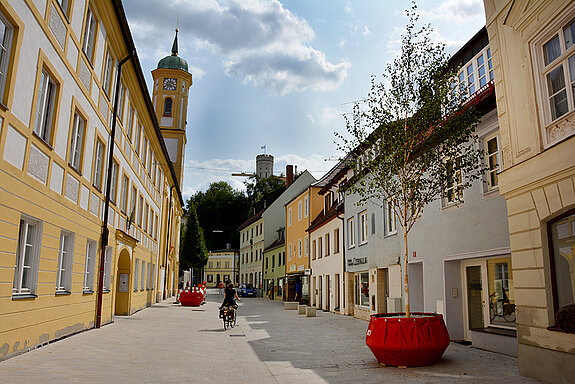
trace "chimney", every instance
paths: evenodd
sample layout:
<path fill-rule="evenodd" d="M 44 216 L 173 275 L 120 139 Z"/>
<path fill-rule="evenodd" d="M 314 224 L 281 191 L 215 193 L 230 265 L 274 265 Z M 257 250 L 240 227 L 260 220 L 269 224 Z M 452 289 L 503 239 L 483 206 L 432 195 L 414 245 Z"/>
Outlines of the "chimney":
<path fill-rule="evenodd" d="M 286 168 L 286 187 L 288 187 L 292 184 L 294 180 L 294 176 L 293 165 L 287 165 Z"/>

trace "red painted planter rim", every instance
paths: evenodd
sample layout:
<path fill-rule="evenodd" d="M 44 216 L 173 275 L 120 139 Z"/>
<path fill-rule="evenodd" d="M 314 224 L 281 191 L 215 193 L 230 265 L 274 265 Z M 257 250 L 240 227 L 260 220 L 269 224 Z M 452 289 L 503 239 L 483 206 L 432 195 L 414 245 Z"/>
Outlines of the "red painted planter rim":
<path fill-rule="evenodd" d="M 406 319 L 425 319 L 426 317 L 433 318 L 437 318 L 437 317 L 441 318 L 444 317 L 440 314 L 435 313 L 419 312 L 411 312 L 411 317 L 409 318 L 405 317 L 405 312 L 398 312 L 394 313 L 380 313 L 371 315 L 370 317 L 375 319 L 384 318 L 388 320 L 392 320 L 397 319 L 395 320 Z"/>

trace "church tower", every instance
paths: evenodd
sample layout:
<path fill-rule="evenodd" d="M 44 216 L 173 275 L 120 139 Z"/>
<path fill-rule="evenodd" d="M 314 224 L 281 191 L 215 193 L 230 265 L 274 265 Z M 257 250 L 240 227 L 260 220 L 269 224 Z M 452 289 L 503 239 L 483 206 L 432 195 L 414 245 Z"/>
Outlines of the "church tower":
<path fill-rule="evenodd" d="M 153 104 L 167 150 L 174 167 L 180 185 L 182 186 L 184 158 L 184 153 L 186 142 L 186 122 L 189 89 L 192 84 L 192 75 L 188 71 L 188 63 L 178 55 L 178 28 L 176 34 L 172 48 L 172 54 L 160 60 L 156 69 L 152 71 L 154 83 L 153 90 Z"/>

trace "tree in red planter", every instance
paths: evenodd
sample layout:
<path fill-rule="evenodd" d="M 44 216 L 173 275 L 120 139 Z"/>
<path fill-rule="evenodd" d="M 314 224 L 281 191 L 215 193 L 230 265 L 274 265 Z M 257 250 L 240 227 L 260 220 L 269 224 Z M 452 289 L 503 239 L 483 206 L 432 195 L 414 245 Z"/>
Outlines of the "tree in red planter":
<path fill-rule="evenodd" d="M 474 109 L 461 101 L 467 90 L 459 87 L 455 71 L 447 69 L 448 57 L 444 51 L 444 45 L 433 43 L 430 38 L 431 28 L 427 26 L 416 29 L 418 18 L 415 2 L 407 13 L 409 20 L 401 40 L 401 53 L 386 68 L 383 83 L 372 77 L 371 88 L 366 100 L 367 109 L 361 112 L 358 104 L 354 105 L 353 120 L 346 119 L 347 135 L 335 134 L 339 139 L 339 149 L 347 153 L 346 163 L 355 173 L 346 188 L 360 197 L 359 205 L 373 199 L 388 201 L 403 232 L 404 256 L 403 260 L 405 312 L 392 317 L 387 314 L 372 315 L 366 341 L 380 362 L 389 365 L 426 365 L 438 361 L 449 343 L 449 337 L 441 315 L 431 314 L 419 314 L 413 318 L 409 307 L 408 270 L 408 234 L 415 224 L 425 205 L 443 197 L 458 201 L 464 189 L 481 176 L 483 152 L 479 149 L 475 128 L 479 119 Z M 380 352 L 386 348 L 402 358 L 390 358 L 389 353 Z M 430 352 L 430 349 L 441 350 L 439 354 Z M 388 329 L 380 335 L 381 328 Z"/>

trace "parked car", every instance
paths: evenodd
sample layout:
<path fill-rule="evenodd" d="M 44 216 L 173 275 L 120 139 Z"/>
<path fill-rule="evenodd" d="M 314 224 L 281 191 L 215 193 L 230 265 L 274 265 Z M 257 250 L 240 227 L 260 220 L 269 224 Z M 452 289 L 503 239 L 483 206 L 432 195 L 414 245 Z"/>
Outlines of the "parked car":
<path fill-rule="evenodd" d="M 256 291 L 253 285 L 248 283 L 241 283 L 239 287 L 239 296 L 243 297 L 256 296 Z"/>

